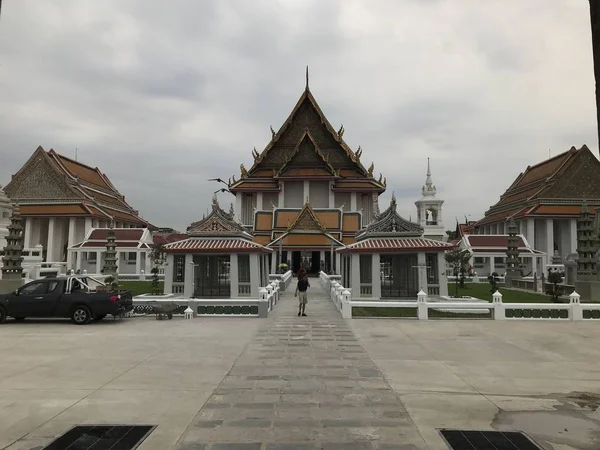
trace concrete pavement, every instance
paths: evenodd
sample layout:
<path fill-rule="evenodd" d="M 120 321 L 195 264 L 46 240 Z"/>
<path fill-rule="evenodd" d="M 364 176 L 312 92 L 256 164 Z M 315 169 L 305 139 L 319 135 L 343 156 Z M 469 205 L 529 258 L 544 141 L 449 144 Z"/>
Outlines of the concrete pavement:
<path fill-rule="evenodd" d="M 77 328 L 66 322 L 8 322 L 0 327 L 0 449 L 39 449 L 76 424 L 155 424 L 159 425 L 139 449 L 289 449 L 293 448 L 402 449 L 447 449 L 437 428 L 525 430 L 545 449 L 600 449 L 600 348 L 600 323 L 505 322 L 462 320 L 426 321 L 383 319 L 343 320 L 314 279 L 306 317 L 297 317 L 296 302 L 291 292 L 285 293 L 270 319 L 200 318 L 190 321 L 137 318 L 119 322 L 108 321 Z"/>

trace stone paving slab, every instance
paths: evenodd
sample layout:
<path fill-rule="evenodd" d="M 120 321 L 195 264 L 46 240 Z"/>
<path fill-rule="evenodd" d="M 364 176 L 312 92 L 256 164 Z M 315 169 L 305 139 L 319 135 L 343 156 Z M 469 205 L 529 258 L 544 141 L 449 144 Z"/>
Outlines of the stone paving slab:
<path fill-rule="evenodd" d="M 349 326 L 320 288 L 316 286 L 311 289 L 311 297 L 307 310 L 308 317 L 296 317 L 296 303 L 289 292 L 283 295 L 274 315 L 263 324 L 222 382 L 217 390 L 194 419 L 178 444 L 178 449 L 205 448 L 209 450 L 218 449 L 333 449 L 426 449 L 426 444 L 402 403 L 385 379 L 383 374 L 367 354 Z"/>

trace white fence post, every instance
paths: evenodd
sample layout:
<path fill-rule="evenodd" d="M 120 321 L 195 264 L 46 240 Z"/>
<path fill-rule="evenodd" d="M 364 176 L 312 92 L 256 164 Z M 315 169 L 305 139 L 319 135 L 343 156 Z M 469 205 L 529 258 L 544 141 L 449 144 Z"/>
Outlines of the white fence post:
<path fill-rule="evenodd" d="M 583 309 L 580 302 L 580 296 L 575 290 L 569 295 L 571 308 L 570 311 L 570 319 L 573 321 L 583 321 Z"/>
<path fill-rule="evenodd" d="M 142 270 L 141 269 L 140 274 L 139 280 L 141 281 L 145 281 L 146 277 L 145 279 L 145 272 L 146 271 Z"/>
<path fill-rule="evenodd" d="M 492 294 L 493 300 L 493 308 L 494 314 L 493 316 L 494 320 L 505 320 L 505 308 L 503 304 L 502 299 L 503 295 L 497 290 Z"/>
<path fill-rule="evenodd" d="M 417 298 L 418 319 L 421 320 L 428 320 L 427 294 L 422 290 L 420 290 L 417 295 L 418 299 Z"/>
<path fill-rule="evenodd" d="M 268 317 L 269 307 L 268 291 L 263 286 L 259 291 L 259 302 L 258 315 L 260 318 L 264 318 Z"/>
<path fill-rule="evenodd" d="M 342 318 L 347 319 L 352 319 L 352 314 L 351 295 L 350 291 L 348 289 L 344 289 L 342 293 L 342 302 L 341 306 Z"/>
<path fill-rule="evenodd" d="M 191 309 L 189 305 L 184 311 L 184 319 L 193 319 L 194 311 L 193 313 L 192 307 Z"/>

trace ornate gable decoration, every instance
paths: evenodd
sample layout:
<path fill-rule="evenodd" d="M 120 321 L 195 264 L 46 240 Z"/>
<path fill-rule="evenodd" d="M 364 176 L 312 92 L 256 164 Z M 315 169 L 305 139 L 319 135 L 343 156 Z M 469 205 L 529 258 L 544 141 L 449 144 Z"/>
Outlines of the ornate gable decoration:
<path fill-rule="evenodd" d="M 232 236 L 243 237 L 249 239 L 252 237 L 244 228 L 233 219 L 233 214 L 227 213 L 221 209 L 215 195 L 213 198 L 212 211 L 207 217 L 200 221 L 192 223 L 187 230 L 187 234 L 191 236 L 202 236 L 207 237 L 216 236 Z"/>
<path fill-rule="evenodd" d="M 20 200 L 33 199 L 59 199 L 63 200 L 80 198 L 68 183 L 65 176 L 61 174 L 51 161 L 42 147 L 38 147 L 30 159 L 5 188 L 6 194 L 12 199 Z"/>
<path fill-rule="evenodd" d="M 423 228 L 419 225 L 403 218 L 397 213 L 397 206 L 395 194 L 392 194 L 390 205 L 384 212 L 380 214 L 376 221 L 367 226 L 364 231 L 357 235 L 357 240 L 373 237 L 421 237 L 424 232 Z"/>
<path fill-rule="evenodd" d="M 329 162 L 329 158 L 325 156 L 308 130 L 306 130 L 301 137 L 291 154 L 287 157 L 285 162 L 276 173 L 275 176 L 281 176 L 285 170 L 293 166 L 297 163 L 303 166 L 313 166 L 318 165 L 323 166 L 334 176 L 339 176 L 339 170 L 337 173 Z"/>
<path fill-rule="evenodd" d="M 325 227 L 321 223 L 315 214 L 314 211 L 308 202 L 306 202 L 303 208 L 300 212 L 296 218 L 289 226 L 287 230 L 288 232 L 294 230 L 311 231 L 315 231 L 326 232 Z"/>

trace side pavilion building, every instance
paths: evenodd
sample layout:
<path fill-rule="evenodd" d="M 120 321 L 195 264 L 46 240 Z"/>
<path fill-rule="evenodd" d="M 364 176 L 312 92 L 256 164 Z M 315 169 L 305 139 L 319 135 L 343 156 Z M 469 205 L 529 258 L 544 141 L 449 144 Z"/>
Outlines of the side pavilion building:
<path fill-rule="evenodd" d="M 250 233 L 234 220 L 233 212 L 226 213 L 220 207 L 215 195 L 212 204 L 212 212 L 202 220 L 191 224 L 187 231 L 189 238 L 164 245 L 164 249 L 167 255 L 164 290 L 165 294 L 180 294 L 185 297 L 204 298 L 235 298 L 242 297 L 259 298 L 259 287 L 268 285 L 268 257 L 272 250 L 253 241 Z"/>
<path fill-rule="evenodd" d="M 356 236 L 356 242 L 337 250 L 342 255 L 341 266 L 342 285 L 351 288 L 353 298 L 381 299 L 417 298 L 417 293 L 422 290 L 432 296 L 448 295 L 444 253 L 453 248 L 453 244 L 424 237 L 424 228 L 403 218 L 398 214 L 395 195 L 392 195 L 390 206 L 379 217 Z"/>

